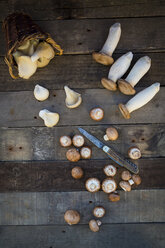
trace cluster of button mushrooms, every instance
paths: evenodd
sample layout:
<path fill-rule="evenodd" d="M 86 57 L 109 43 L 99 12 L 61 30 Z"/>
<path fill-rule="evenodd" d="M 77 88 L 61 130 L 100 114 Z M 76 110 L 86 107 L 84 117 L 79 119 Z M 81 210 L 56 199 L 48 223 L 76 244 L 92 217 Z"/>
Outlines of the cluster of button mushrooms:
<path fill-rule="evenodd" d="M 133 95 L 136 93 L 135 86 L 147 72 L 151 65 L 151 59 L 147 56 L 141 57 L 135 64 L 125 79 L 122 78 L 130 66 L 133 56 L 133 52 L 128 52 L 120 57 L 114 62 L 112 55 L 119 41 L 121 34 L 121 27 L 120 23 L 116 23 L 110 27 L 110 28 L 107 40 L 100 52 L 94 52 L 92 55 L 97 62 L 107 66 L 113 64 L 110 68 L 109 73 L 107 78 L 102 78 L 101 82 L 104 88 L 111 91 L 115 91 L 119 89 L 121 93 L 128 95 Z M 27 79 L 34 74 L 37 68 L 46 66 L 54 56 L 54 50 L 47 42 L 35 40 L 27 41 L 21 45 L 13 55 L 18 66 L 19 76 L 25 79 Z M 98 191 L 102 188 L 105 193 L 108 193 L 108 197 L 110 201 L 115 202 L 120 200 L 120 194 L 116 191 L 117 187 L 117 184 L 114 178 L 118 169 L 114 165 L 110 164 L 104 167 L 104 172 L 107 177 L 102 183 L 96 178 L 90 178 L 86 181 L 85 186 L 88 191 L 93 193 Z M 138 93 L 125 104 L 121 103 L 119 104 L 119 108 L 124 118 L 129 119 L 132 112 L 140 108 L 149 102 L 156 94 L 160 88 L 160 83 L 157 82 Z M 72 139 L 67 135 L 65 135 L 60 138 L 60 143 L 62 147 L 69 147 L 73 144 L 74 148 L 70 148 L 66 153 L 67 159 L 72 162 L 76 162 L 81 159 L 91 159 L 92 151 L 90 147 L 84 145 L 84 137 L 81 135 L 75 135 Z M 139 175 L 132 174 L 128 171 L 123 171 L 121 175 L 121 180 L 118 185 L 125 191 L 131 191 L 132 184 L 137 185 L 141 184 L 141 179 Z M 67 108 L 77 108 L 82 102 L 82 96 L 67 86 L 64 87 L 66 95 L 65 103 Z M 46 109 L 39 111 L 39 115 L 44 121 L 45 126 L 52 127 L 56 125 L 59 121 L 59 114 L 51 112 Z M 69 225 L 76 224 L 80 221 L 80 214 L 75 210 L 68 210 L 65 212 L 64 219 Z M 39 85 L 36 85 L 34 91 L 35 98 L 39 101 L 45 101 L 49 96 L 49 91 L 45 88 Z M 99 107 L 90 110 L 90 117 L 97 122 L 104 118 L 104 110 Z M 104 136 L 105 141 L 109 140 L 113 141 L 118 138 L 118 131 L 113 127 L 108 127 Z M 128 155 L 131 159 L 137 159 L 141 157 L 141 153 L 138 147 L 134 146 L 129 148 Z M 71 170 L 71 174 L 74 179 L 81 179 L 84 174 L 83 170 L 78 165 Z M 94 232 L 98 231 L 101 224 L 100 220 L 93 219 L 89 221 L 89 228 Z M 100 206 L 96 206 L 93 211 L 93 215 L 97 218 L 103 217 L 105 213 L 104 207 Z"/>

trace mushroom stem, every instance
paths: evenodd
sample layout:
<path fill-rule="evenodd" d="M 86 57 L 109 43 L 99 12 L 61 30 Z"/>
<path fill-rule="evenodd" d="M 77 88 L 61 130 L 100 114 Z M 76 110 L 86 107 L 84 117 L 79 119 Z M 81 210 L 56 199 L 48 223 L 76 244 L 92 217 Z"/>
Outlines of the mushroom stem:
<path fill-rule="evenodd" d="M 128 184 L 133 185 L 134 183 L 135 182 L 131 179 L 127 181 L 130 183 Z"/>
<path fill-rule="evenodd" d="M 109 139 L 106 133 L 103 137 L 105 141 L 108 141 Z"/>
<path fill-rule="evenodd" d="M 130 113 L 140 108 L 146 104 L 157 94 L 160 89 L 160 83 L 155 83 L 140 92 L 126 103 L 125 105 L 121 104 L 119 104 L 119 108 L 121 112 L 126 119 L 129 119 L 130 117 Z"/>

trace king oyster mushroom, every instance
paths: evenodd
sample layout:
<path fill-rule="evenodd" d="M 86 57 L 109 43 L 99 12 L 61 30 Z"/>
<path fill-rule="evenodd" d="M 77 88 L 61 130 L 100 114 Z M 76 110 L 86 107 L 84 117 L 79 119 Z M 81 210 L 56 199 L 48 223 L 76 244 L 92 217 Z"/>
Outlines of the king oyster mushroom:
<path fill-rule="evenodd" d="M 70 108 L 75 108 L 79 106 L 82 102 L 82 99 L 81 94 L 78 93 L 72 90 L 67 86 L 64 86 L 65 94 L 66 92 L 66 97 L 65 102 L 67 107 Z"/>

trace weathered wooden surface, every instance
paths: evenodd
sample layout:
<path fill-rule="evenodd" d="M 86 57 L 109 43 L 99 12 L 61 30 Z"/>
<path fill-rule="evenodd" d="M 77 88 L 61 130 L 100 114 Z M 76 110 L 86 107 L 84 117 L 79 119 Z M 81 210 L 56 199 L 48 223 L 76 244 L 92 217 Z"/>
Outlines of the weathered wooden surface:
<path fill-rule="evenodd" d="M 0 87 L 0 91 L 14 91 L 33 90 L 36 84 L 40 84 L 50 89 L 63 89 L 64 85 L 69 85 L 74 88 L 102 88 L 102 85 L 100 81 L 102 77 L 106 77 L 108 75 L 109 67 L 101 65 L 93 60 L 91 55 L 69 55 L 67 56 L 59 56 L 52 60 L 48 66 L 42 69 L 38 69 L 36 73 L 28 80 L 19 79 L 15 80 L 12 79 L 9 74 L 7 65 L 4 62 L 4 58 L 0 56 L 0 68 L 1 74 Z M 150 53 L 146 53 L 134 54 L 134 58 L 129 71 L 136 61 L 141 57 L 147 55 L 152 59 L 152 65 L 149 71 L 141 80 L 138 84 L 138 86 L 148 86 L 155 82 L 159 82 L 163 85 L 165 85 L 164 75 L 165 61 L 163 53 Z M 122 54 L 115 54 L 114 57 L 116 60 Z"/>
<path fill-rule="evenodd" d="M 16 193 L 0 194 L 0 206 L 1 204 L 0 221 L 0 225 L 41 225 L 66 224 L 63 217 L 66 210 L 71 209 L 75 209 L 80 212 L 81 216 L 80 224 L 87 224 L 91 217 L 93 219 L 92 211 L 95 206 L 102 205 L 106 208 L 106 215 L 102 219 L 103 223 L 130 223 L 165 222 L 164 208 L 165 200 L 164 198 L 165 190 L 135 190 L 130 192 L 121 192 L 121 200 L 118 202 L 109 202 L 108 199 L 107 194 L 102 192 L 93 193 L 85 192 L 65 192 L 29 193 Z M 158 201 L 159 203 L 159 209 L 158 206 Z"/>
<path fill-rule="evenodd" d="M 104 160 L 93 160 L 87 161 L 83 160 L 76 163 L 60 161 L 43 162 L 39 161 L 33 162 L 0 162 L 0 192 L 29 191 L 33 192 L 46 191 L 85 191 L 85 181 L 90 177 L 98 177 L 101 181 L 106 177 L 103 172 L 103 167 L 108 164 L 113 164 L 110 159 Z M 165 188 L 165 159 L 140 159 L 139 161 L 135 162 L 139 167 L 141 178 L 142 176 L 142 183 L 137 187 L 133 186 L 132 189 L 138 189 Z M 71 169 L 77 165 L 83 168 L 85 176 L 80 180 L 76 180 L 71 177 Z M 118 172 L 115 178 L 117 183 L 121 180 L 120 177 L 122 170 L 118 166 Z"/>

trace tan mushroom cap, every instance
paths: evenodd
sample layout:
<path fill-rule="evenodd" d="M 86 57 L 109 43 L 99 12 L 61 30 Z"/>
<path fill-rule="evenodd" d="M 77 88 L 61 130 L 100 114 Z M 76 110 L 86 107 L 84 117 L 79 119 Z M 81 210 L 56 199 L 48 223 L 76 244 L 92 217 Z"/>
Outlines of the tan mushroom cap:
<path fill-rule="evenodd" d="M 117 129 L 113 127 L 110 127 L 106 129 L 106 135 L 104 137 L 105 140 L 109 140 L 113 141 L 117 140 L 119 135 L 118 136 L 118 132 Z"/>
<path fill-rule="evenodd" d="M 89 226 L 90 230 L 94 232 L 98 232 L 99 230 L 99 226 L 102 224 L 101 221 L 92 219 L 92 220 L 89 221 Z"/>
<path fill-rule="evenodd" d="M 77 147 L 79 147 L 83 146 L 85 141 L 83 136 L 81 135 L 74 135 L 72 141 L 73 141 L 73 145 Z"/>
<path fill-rule="evenodd" d="M 72 177 L 76 179 L 79 179 L 83 177 L 84 173 L 82 168 L 78 166 L 77 166 L 73 168 L 72 167 L 71 173 Z"/>
<path fill-rule="evenodd" d="M 92 154 L 92 152 L 91 148 L 90 148 L 86 146 L 85 146 L 81 148 L 80 153 L 82 158 L 85 159 L 90 159 Z"/>
<path fill-rule="evenodd" d="M 110 56 L 99 52 L 94 52 L 93 51 L 92 56 L 95 61 L 104 65 L 110 65 L 114 63 L 114 59 Z"/>
<path fill-rule="evenodd" d="M 128 155 L 130 158 L 135 160 L 140 158 L 141 157 L 141 153 L 140 149 L 136 146 L 131 146 L 133 147 L 130 147 L 128 151 Z"/>
<path fill-rule="evenodd" d="M 108 196 L 109 200 L 113 202 L 116 202 L 120 200 L 120 196 L 118 192 L 117 191 L 110 193 Z"/>
<path fill-rule="evenodd" d="M 102 84 L 104 88 L 105 88 L 111 91 L 116 91 L 117 89 L 117 84 L 113 81 L 109 79 L 105 78 L 102 78 L 101 81 Z"/>
<path fill-rule="evenodd" d="M 93 120 L 98 121 L 102 120 L 104 117 L 104 110 L 102 108 L 98 107 L 97 108 L 93 108 L 90 112 L 90 116 Z"/>
<path fill-rule="evenodd" d="M 131 185 L 126 181 L 122 181 L 119 183 L 120 187 L 125 191 L 129 191 L 127 192 L 131 191 Z"/>
<path fill-rule="evenodd" d="M 106 176 L 111 177 L 112 175 L 112 177 L 116 175 L 117 170 L 115 166 L 113 165 L 107 165 L 103 168 L 105 175 L 108 175 Z"/>
<path fill-rule="evenodd" d="M 107 178 L 103 180 L 102 185 L 102 190 L 106 193 L 110 193 L 116 190 L 117 186 L 117 185 L 114 179 L 108 178 Z"/>
<path fill-rule="evenodd" d="M 128 110 L 125 105 L 121 103 L 121 104 L 118 105 L 120 110 L 122 114 L 125 119 L 130 119 L 130 114 Z"/>
<path fill-rule="evenodd" d="M 93 193 L 99 191 L 101 186 L 100 183 L 100 181 L 96 178 L 90 178 L 86 181 L 85 186 L 88 191 Z"/>
<path fill-rule="evenodd" d="M 67 147 L 71 146 L 72 142 L 71 138 L 69 136 L 63 135 L 65 136 L 61 136 L 60 139 L 60 143 L 62 147 Z"/>
<path fill-rule="evenodd" d="M 96 206 L 93 210 L 93 215 L 97 218 L 101 218 L 105 215 L 105 211 L 104 207 L 100 206 Z"/>
<path fill-rule="evenodd" d="M 133 95 L 137 92 L 135 90 L 131 85 L 131 84 L 127 82 L 127 81 L 123 79 L 119 79 L 118 82 L 118 87 L 121 92 L 126 95 Z"/>
<path fill-rule="evenodd" d="M 80 219 L 80 213 L 79 215 L 78 211 L 74 210 L 67 210 L 64 215 L 64 220 L 70 225 L 76 224 L 79 223 Z"/>
<path fill-rule="evenodd" d="M 66 156 L 68 160 L 72 162 L 76 162 L 80 160 L 80 154 L 77 150 L 76 148 L 72 148 L 70 149 L 66 152 Z"/>
<path fill-rule="evenodd" d="M 127 170 L 126 170 L 122 172 L 121 176 L 122 180 L 127 181 L 131 179 L 131 173 Z"/>
<path fill-rule="evenodd" d="M 133 174 L 132 177 L 133 180 L 136 185 L 142 184 L 141 183 L 141 177 L 139 175 Z"/>

